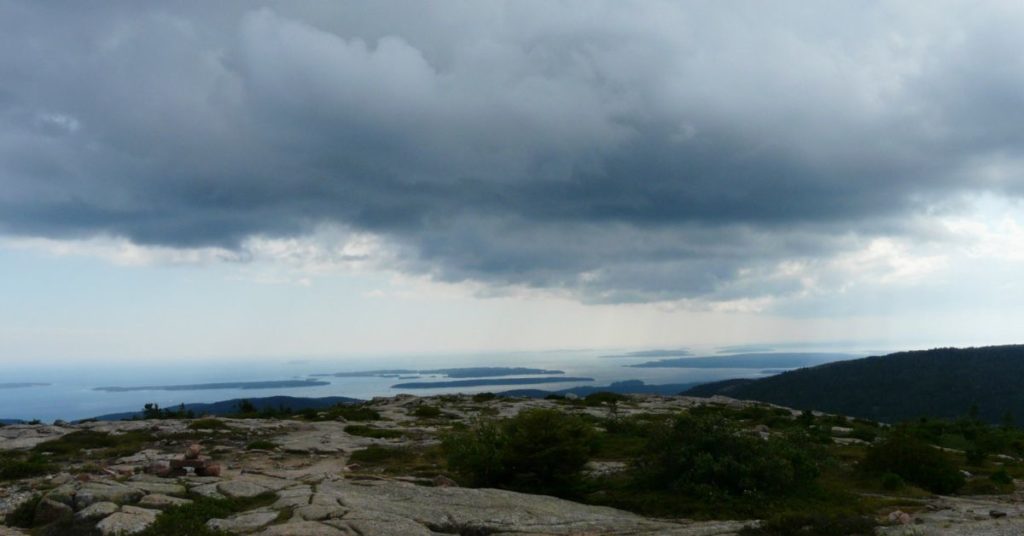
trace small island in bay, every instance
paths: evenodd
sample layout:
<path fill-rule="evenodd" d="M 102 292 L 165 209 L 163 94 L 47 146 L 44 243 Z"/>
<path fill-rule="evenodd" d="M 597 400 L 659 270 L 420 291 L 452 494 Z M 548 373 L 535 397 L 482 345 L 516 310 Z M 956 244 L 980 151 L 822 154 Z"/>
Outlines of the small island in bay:
<path fill-rule="evenodd" d="M 443 388 L 509 385 L 527 385 L 551 383 L 580 382 L 593 382 L 594 378 L 580 377 L 542 377 L 538 378 L 506 378 L 478 379 L 443 381 L 398 383 L 390 387 L 397 389 L 424 389 Z"/>
<path fill-rule="evenodd" d="M 8 383 L 0 383 L 0 389 L 7 389 L 24 388 L 35 387 L 50 386 L 50 383 L 30 382 L 10 382 Z"/>
<path fill-rule="evenodd" d="M 450 378 L 479 378 L 530 375 L 563 375 L 565 371 L 535 368 L 517 367 L 462 367 L 460 368 L 421 369 L 392 369 L 316 374 L 312 374 L 313 377 L 337 377 L 341 378 L 368 377 L 394 378 L 405 379 L 410 376 L 429 375 L 438 375 Z"/>
<path fill-rule="evenodd" d="M 95 391 L 116 392 L 145 391 L 181 391 L 204 390 L 233 389 L 265 389 L 310 387 L 330 385 L 330 382 L 319 380 L 281 380 L 277 381 L 226 382 L 199 384 L 152 386 L 117 386 L 95 387 Z"/>

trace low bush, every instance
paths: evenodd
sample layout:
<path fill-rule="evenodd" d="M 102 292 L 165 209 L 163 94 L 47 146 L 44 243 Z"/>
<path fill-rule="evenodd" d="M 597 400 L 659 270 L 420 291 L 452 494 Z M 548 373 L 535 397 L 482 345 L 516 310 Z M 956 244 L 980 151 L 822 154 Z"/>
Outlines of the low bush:
<path fill-rule="evenodd" d="M 211 418 L 204 418 L 200 419 L 197 419 L 189 423 L 188 428 L 191 430 L 226 430 L 231 428 L 228 425 L 219 419 Z"/>
<path fill-rule="evenodd" d="M 18 457 L 8 457 L 0 458 L 0 480 L 13 480 L 44 475 L 54 471 L 56 468 L 44 458 L 38 455 L 31 455 L 26 458 Z"/>
<path fill-rule="evenodd" d="M 65 435 L 59 438 L 36 445 L 30 452 L 35 454 L 46 455 L 52 460 L 83 459 L 82 451 L 89 451 L 93 458 L 108 458 L 126 456 L 138 452 L 157 439 L 150 431 L 131 431 L 116 435 L 87 430 L 80 430 Z"/>
<path fill-rule="evenodd" d="M 473 394 L 472 399 L 473 401 L 479 403 L 488 401 L 496 399 L 497 395 L 491 392 L 485 392 L 481 393 Z"/>
<path fill-rule="evenodd" d="M 225 534 L 220 531 L 215 531 L 207 527 L 206 522 L 214 518 L 226 518 L 236 513 L 271 504 L 276 500 L 276 495 L 268 492 L 252 498 L 240 499 L 216 499 L 200 496 L 190 497 L 193 503 L 169 508 L 157 516 L 156 520 L 149 528 L 137 534 L 141 536 L 220 536 Z"/>
<path fill-rule="evenodd" d="M 869 448 L 862 466 L 868 472 L 896 474 L 905 480 L 935 493 L 954 493 L 966 483 L 964 477 L 946 454 L 903 430 L 895 430 L 885 439 Z"/>
<path fill-rule="evenodd" d="M 534 409 L 521 412 L 515 417 L 499 421 L 488 420 L 479 421 L 464 429 L 452 431 L 443 438 L 442 446 L 448 461 L 448 465 L 464 483 L 474 486 L 497 487 L 535 493 L 571 494 L 577 485 L 584 466 L 588 460 L 594 435 L 591 425 L 580 417 L 549 409 Z"/>
<path fill-rule="evenodd" d="M 585 404 L 589 406 L 611 405 L 615 405 L 620 402 L 628 400 L 628 397 L 624 395 L 612 392 L 603 391 L 587 394 L 584 398 Z"/>
<path fill-rule="evenodd" d="M 257 439 L 247 444 L 246 447 L 247 450 L 273 450 L 277 448 L 277 445 L 271 441 L 263 439 Z"/>
<path fill-rule="evenodd" d="M 830 516 L 826 515 L 782 514 L 762 521 L 759 526 L 745 528 L 740 531 L 740 536 L 873 536 L 878 522 L 869 516 L 843 515 Z"/>
<path fill-rule="evenodd" d="M 429 405 L 418 405 L 412 413 L 412 415 L 417 417 L 424 418 L 436 418 L 441 416 L 442 414 L 441 410 L 438 407 Z"/>
<path fill-rule="evenodd" d="M 406 435 L 403 431 L 378 428 L 366 425 L 347 425 L 344 430 L 348 434 L 357 436 L 381 439 L 395 439 L 403 437 Z"/>
<path fill-rule="evenodd" d="M 380 413 L 373 409 L 363 405 L 340 404 L 327 410 L 327 416 L 330 420 L 334 420 L 340 417 L 347 421 L 372 421 L 381 419 Z"/>
<path fill-rule="evenodd" d="M 43 495 L 35 495 L 21 504 L 7 515 L 4 522 L 8 526 L 22 528 L 31 528 L 34 521 L 35 511 Z"/>
<path fill-rule="evenodd" d="M 814 447 L 802 436 L 760 438 L 740 430 L 727 420 L 717 416 L 681 415 L 653 426 L 646 446 L 635 464 L 636 482 L 639 488 L 654 491 L 665 491 L 708 500 L 718 500 L 732 498 L 783 497 L 806 488 L 819 475 L 818 456 Z"/>
<path fill-rule="evenodd" d="M 352 452 L 349 460 L 353 462 L 375 464 L 394 462 L 405 462 L 415 458 L 415 454 L 406 448 L 394 448 L 388 447 L 370 446 L 370 447 Z"/>

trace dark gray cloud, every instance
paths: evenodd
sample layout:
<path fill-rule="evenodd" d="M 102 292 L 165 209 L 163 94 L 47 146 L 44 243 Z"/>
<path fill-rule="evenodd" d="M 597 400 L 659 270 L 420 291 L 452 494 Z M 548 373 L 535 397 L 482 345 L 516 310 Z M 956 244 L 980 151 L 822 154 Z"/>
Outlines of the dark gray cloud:
<path fill-rule="evenodd" d="M 756 3 L 569 2 L 375 3 L 186 3 L 164 6 L 127 3 L 89 5 L 8 1 L 0 6 L 0 228 L 8 234 L 63 238 L 111 233 L 146 245 L 237 247 L 247 236 L 300 236 L 327 222 L 383 235 L 402 252 L 399 268 L 446 279 L 563 289 L 591 301 L 635 301 L 698 297 L 726 299 L 793 293 L 795 281 L 762 279 L 753 287 L 744 276 L 788 259 L 821 259 L 856 246 L 871 236 L 919 233 L 913 219 L 966 193 L 987 191 L 1016 196 L 1024 186 L 1024 62 L 1019 59 L 1021 8 L 949 2 L 918 5 L 776 3 L 770 13 Z"/>

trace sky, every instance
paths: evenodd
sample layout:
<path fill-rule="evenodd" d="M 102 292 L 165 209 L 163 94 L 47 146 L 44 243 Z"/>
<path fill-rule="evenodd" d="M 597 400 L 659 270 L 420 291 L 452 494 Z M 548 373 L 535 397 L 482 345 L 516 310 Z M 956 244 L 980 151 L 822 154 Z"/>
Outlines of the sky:
<path fill-rule="evenodd" d="M 322 356 L 835 341 L 918 347 L 1015 342 L 1024 319 L 1024 56 L 1024 4 L 1017 2 L 622 1 L 268 2 L 89 3 L 0 0 L 0 363 L 101 359 Z"/>

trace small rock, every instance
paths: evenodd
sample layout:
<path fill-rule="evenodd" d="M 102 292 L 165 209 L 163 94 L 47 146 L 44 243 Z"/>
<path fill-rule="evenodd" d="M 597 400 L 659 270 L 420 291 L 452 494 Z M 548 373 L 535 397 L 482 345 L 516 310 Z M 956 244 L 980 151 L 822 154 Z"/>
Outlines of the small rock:
<path fill-rule="evenodd" d="M 259 495 L 268 491 L 268 489 L 264 487 L 248 481 L 247 480 L 229 480 L 217 484 L 217 490 L 221 493 L 232 498 L 250 498 Z"/>
<path fill-rule="evenodd" d="M 171 469 L 169 461 L 165 460 L 153 461 L 145 470 L 144 472 L 162 477 L 169 476 Z"/>
<path fill-rule="evenodd" d="M 157 493 L 144 496 L 138 503 L 140 507 L 149 508 L 160 510 L 164 510 L 171 507 L 187 504 L 192 504 L 192 500 L 174 497 Z"/>
<path fill-rule="evenodd" d="M 70 482 L 74 480 L 74 478 L 71 474 L 67 473 L 61 473 L 50 478 L 50 484 L 54 486 L 62 485 Z"/>
<path fill-rule="evenodd" d="M 903 525 L 912 523 L 912 517 L 907 513 L 900 510 L 896 510 L 887 515 L 888 522 L 891 524 L 898 524 Z"/>
<path fill-rule="evenodd" d="M 133 534 L 144 531 L 147 528 L 154 522 L 158 513 L 157 511 L 129 506 L 124 506 L 120 512 L 114 513 L 98 522 L 96 527 L 103 536 L 119 536 Z"/>
<path fill-rule="evenodd" d="M 193 443 L 188 446 L 185 453 L 185 459 L 193 460 L 198 458 L 201 452 L 202 446 L 196 443 Z"/>
<path fill-rule="evenodd" d="M 197 476 L 219 477 L 221 473 L 221 466 L 216 463 L 209 463 L 204 467 L 200 468 L 196 468 L 196 472 Z"/>
<path fill-rule="evenodd" d="M 432 480 L 432 482 L 435 487 L 458 487 L 459 485 L 456 481 L 444 475 L 436 475 Z"/>
<path fill-rule="evenodd" d="M 113 502 L 119 504 L 133 503 L 138 501 L 144 495 L 143 491 L 137 488 L 116 482 L 91 482 L 82 486 L 75 495 L 75 502 L 76 508 L 82 508 L 96 502 Z"/>
<path fill-rule="evenodd" d="M 304 521 L 300 522 L 294 522 L 278 525 L 274 525 L 259 533 L 260 536 L 343 536 L 346 534 L 333 527 L 315 522 Z"/>
<path fill-rule="evenodd" d="M 191 492 L 204 497 L 218 499 L 222 499 L 226 497 L 218 491 L 218 483 L 209 483 L 196 486 L 189 488 Z"/>
<path fill-rule="evenodd" d="M 264 527 L 277 519 L 279 513 L 271 511 L 254 511 L 240 514 L 227 519 L 212 519 L 208 521 L 206 525 L 211 529 L 216 531 L 239 532 L 249 532 Z"/>
<path fill-rule="evenodd" d="M 108 516 L 118 511 L 120 507 L 116 504 L 111 502 L 99 502 L 90 505 L 78 512 L 74 516 L 77 521 L 86 521 L 90 522 L 99 520 Z"/>

